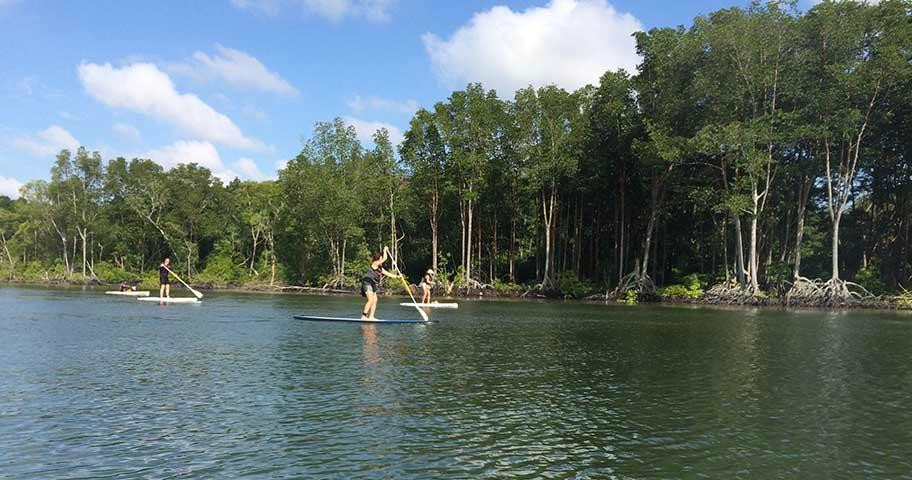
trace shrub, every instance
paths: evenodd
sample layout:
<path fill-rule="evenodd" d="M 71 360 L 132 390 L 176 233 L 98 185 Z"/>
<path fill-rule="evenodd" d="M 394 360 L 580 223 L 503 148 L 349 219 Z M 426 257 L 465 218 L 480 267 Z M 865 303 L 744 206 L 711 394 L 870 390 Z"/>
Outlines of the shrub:
<path fill-rule="evenodd" d="M 202 282 L 221 285 L 232 284 L 239 284 L 245 278 L 247 273 L 245 269 L 237 264 L 231 255 L 222 253 L 215 253 L 210 256 L 204 269 L 197 277 L 197 280 Z"/>
<path fill-rule="evenodd" d="M 631 305 L 638 305 L 638 294 L 635 289 L 631 289 L 626 291 L 623 298 L 618 298 L 617 302 L 622 304 Z"/>
<path fill-rule="evenodd" d="M 682 283 L 670 285 L 663 288 L 659 289 L 658 294 L 664 299 L 696 299 L 701 298 L 704 294 L 705 280 L 698 274 L 692 273 L 682 278 Z"/>
<path fill-rule="evenodd" d="M 496 278 L 491 285 L 493 289 L 498 295 L 509 296 L 514 296 L 524 291 L 526 287 L 522 285 L 517 284 L 509 282 L 504 282 Z"/>
<path fill-rule="evenodd" d="M 574 272 L 566 271 L 558 274 L 554 281 L 554 288 L 565 298 L 582 298 L 594 290 L 591 285 L 580 280 Z"/>
<path fill-rule="evenodd" d="M 879 295 L 883 294 L 885 290 L 885 286 L 881 279 L 880 273 L 876 265 L 871 264 L 867 267 L 860 269 L 853 280 L 874 295 Z"/>
<path fill-rule="evenodd" d="M 136 274 L 129 273 L 106 261 L 96 262 L 94 269 L 95 274 L 98 280 L 104 283 L 118 283 L 122 281 L 135 282 L 141 278 Z"/>

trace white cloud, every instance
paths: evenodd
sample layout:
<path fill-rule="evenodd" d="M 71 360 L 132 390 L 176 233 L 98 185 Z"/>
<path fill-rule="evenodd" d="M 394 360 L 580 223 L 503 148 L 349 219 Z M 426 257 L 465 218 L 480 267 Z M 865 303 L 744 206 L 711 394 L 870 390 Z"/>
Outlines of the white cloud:
<path fill-rule="evenodd" d="M 38 132 L 35 135 L 18 137 L 13 140 L 13 146 L 22 151 L 38 156 L 52 156 L 57 154 L 64 149 L 75 150 L 80 146 L 80 142 L 69 132 L 63 128 L 57 125 L 53 125 L 46 129 Z"/>
<path fill-rule="evenodd" d="M 122 123 L 117 123 L 111 128 L 119 135 L 126 140 L 135 143 L 139 143 L 141 140 L 141 136 L 140 132 L 136 128 L 131 125 Z"/>
<path fill-rule="evenodd" d="M 376 131 L 382 128 L 386 128 L 389 133 L 390 140 L 394 148 L 401 143 L 404 137 L 401 129 L 388 123 L 367 121 L 352 117 L 344 117 L 345 123 L 354 127 L 360 142 L 364 145 L 373 145 L 373 136 Z"/>
<path fill-rule="evenodd" d="M 246 179 L 260 181 L 268 179 L 268 177 L 261 171 L 256 163 L 251 158 L 242 157 L 238 161 L 234 162 L 233 167 L 239 171 L 241 177 Z"/>
<path fill-rule="evenodd" d="M 346 101 L 346 105 L 355 112 L 372 111 L 390 112 L 397 113 L 413 114 L 418 110 L 419 106 L 417 101 L 410 99 L 402 101 L 375 96 L 363 98 L 360 95 Z"/>
<path fill-rule="evenodd" d="M 527 85 L 539 86 L 554 84 L 571 90 L 597 81 L 605 71 L 623 68 L 632 72 L 639 62 L 632 33 L 643 29 L 642 23 L 632 15 L 618 12 L 606 0 L 551 0 L 547 6 L 531 8 L 521 12 L 514 12 L 509 7 L 499 6 L 474 15 L 470 22 L 459 29 L 447 41 L 429 32 L 421 38 L 437 73 L 446 82 L 455 85 L 478 81 L 506 96 Z"/>
<path fill-rule="evenodd" d="M 19 189 L 24 185 L 14 178 L 10 177 L 0 176 L 0 195 L 6 196 L 12 199 L 15 199 L 19 197 Z"/>
<path fill-rule="evenodd" d="M 151 63 L 135 63 L 120 68 L 114 67 L 108 63 L 102 65 L 91 63 L 83 63 L 78 66 L 78 75 L 87 93 L 110 107 L 123 108 L 152 116 L 173 124 L 182 131 L 223 145 L 252 150 L 264 150 L 263 144 L 257 140 L 246 137 L 231 119 L 215 110 L 195 95 L 178 92 L 169 76 Z"/>
<path fill-rule="evenodd" d="M 224 164 L 215 146 L 208 141 L 180 140 L 169 145 L 151 150 L 141 155 L 141 157 L 150 159 L 168 169 L 173 168 L 180 164 L 186 164 L 195 163 L 210 170 L 213 174 L 224 182 L 229 182 L 239 175 Z"/>
<path fill-rule="evenodd" d="M 220 79 L 236 87 L 286 96 L 296 96 L 299 92 L 277 73 L 269 70 L 265 65 L 252 55 L 238 50 L 216 45 L 216 53 L 211 56 L 201 51 L 194 52 L 192 61 L 170 66 L 170 70 L 176 73 L 193 77 L 200 80 Z"/>
<path fill-rule="evenodd" d="M 235 7 L 264 13 L 273 16 L 278 15 L 284 8 L 301 9 L 307 12 L 324 17 L 333 21 L 339 21 L 346 17 L 358 17 L 373 21 L 385 21 L 389 19 L 389 12 L 398 0 L 230 0 Z"/>
<path fill-rule="evenodd" d="M 243 157 L 228 166 L 221 158 L 217 149 L 212 143 L 204 141 L 180 140 L 169 145 L 148 151 L 138 156 L 151 159 L 168 170 L 182 164 L 195 163 L 210 170 L 214 176 L 227 183 L 237 178 L 245 180 L 263 181 L 271 178 L 261 171 L 255 161 L 247 157 Z"/>

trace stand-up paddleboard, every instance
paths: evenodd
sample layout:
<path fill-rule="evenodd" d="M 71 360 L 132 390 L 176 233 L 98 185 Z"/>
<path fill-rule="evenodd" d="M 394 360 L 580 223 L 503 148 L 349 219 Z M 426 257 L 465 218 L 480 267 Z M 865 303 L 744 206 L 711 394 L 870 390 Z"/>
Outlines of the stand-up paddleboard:
<path fill-rule="evenodd" d="M 108 291 L 104 292 L 109 295 L 133 296 L 134 297 L 147 297 L 150 295 L 150 291 L 135 291 L 130 290 L 126 291 Z"/>
<path fill-rule="evenodd" d="M 440 303 L 436 302 L 428 303 L 416 303 L 406 302 L 404 303 L 400 303 L 401 306 L 411 307 L 428 308 L 441 308 L 454 309 L 458 308 L 458 303 Z"/>
<path fill-rule="evenodd" d="M 431 323 L 422 320 L 402 319 L 392 319 L 384 320 L 380 319 L 374 320 L 365 320 L 358 318 L 330 317 L 303 315 L 293 315 L 294 319 L 311 321 L 332 322 L 364 323 L 383 324 L 422 324 Z"/>
<path fill-rule="evenodd" d="M 200 303 L 199 300 L 193 297 L 173 297 L 169 298 L 165 297 L 141 297 L 137 300 L 144 301 L 154 302 L 169 303 Z"/>

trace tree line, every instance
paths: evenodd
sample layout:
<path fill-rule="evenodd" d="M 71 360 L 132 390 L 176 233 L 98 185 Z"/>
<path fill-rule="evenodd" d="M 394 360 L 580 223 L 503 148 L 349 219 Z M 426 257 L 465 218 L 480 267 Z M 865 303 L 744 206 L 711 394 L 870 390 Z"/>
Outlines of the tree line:
<path fill-rule="evenodd" d="M 371 252 L 386 244 L 411 273 L 434 267 L 455 288 L 535 289 L 577 296 L 599 292 L 620 297 L 693 292 L 738 301 L 777 294 L 816 302 L 837 303 L 860 295 L 900 291 L 912 284 L 912 135 L 912 3 L 892 0 L 873 5 L 862 2 L 824 2 L 803 13 L 780 2 L 725 9 L 695 19 L 691 27 L 659 28 L 634 34 L 641 61 L 636 72 L 608 71 L 596 83 L 571 92 L 556 86 L 522 88 L 509 100 L 475 83 L 414 115 L 400 145 L 393 146 L 385 129 L 377 132 L 369 149 L 341 119 L 319 123 L 275 181 L 221 181 L 194 163 L 166 170 L 149 159 L 107 161 L 83 148 L 58 154 L 49 181 L 28 182 L 18 200 L 0 200 L 3 264 L 9 277 L 42 275 L 89 278 L 149 271 L 170 254 L 188 277 L 209 282 L 292 284 L 336 287 L 356 285 Z"/>

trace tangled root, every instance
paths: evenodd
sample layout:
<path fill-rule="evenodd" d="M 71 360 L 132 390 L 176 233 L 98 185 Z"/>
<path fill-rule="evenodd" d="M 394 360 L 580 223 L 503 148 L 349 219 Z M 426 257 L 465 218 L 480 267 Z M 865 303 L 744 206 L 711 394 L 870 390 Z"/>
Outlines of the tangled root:
<path fill-rule="evenodd" d="M 873 298 L 874 296 L 859 284 L 835 278 L 825 281 L 818 279 L 810 279 L 803 277 L 798 277 L 793 284 L 786 296 L 787 303 L 791 304 L 796 303 L 820 306 L 835 307 L 851 305 L 866 298 Z"/>
<path fill-rule="evenodd" d="M 712 303 L 736 305 L 749 305 L 762 303 L 762 298 L 757 295 L 759 292 L 755 290 L 749 285 L 742 286 L 734 278 L 725 282 L 715 285 L 705 292 L 704 298 Z"/>
<path fill-rule="evenodd" d="M 648 274 L 642 274 L 635 270 L 622 278 L 616 288 L 605 295 L 605 299 L 621 299 L 625 297 L 628 291 L 635 291 L 637 294 L 637 299 L 641 301 L 652 300 L 658 300 L 658 295 L 656 286 L 654 282 Z"/>

